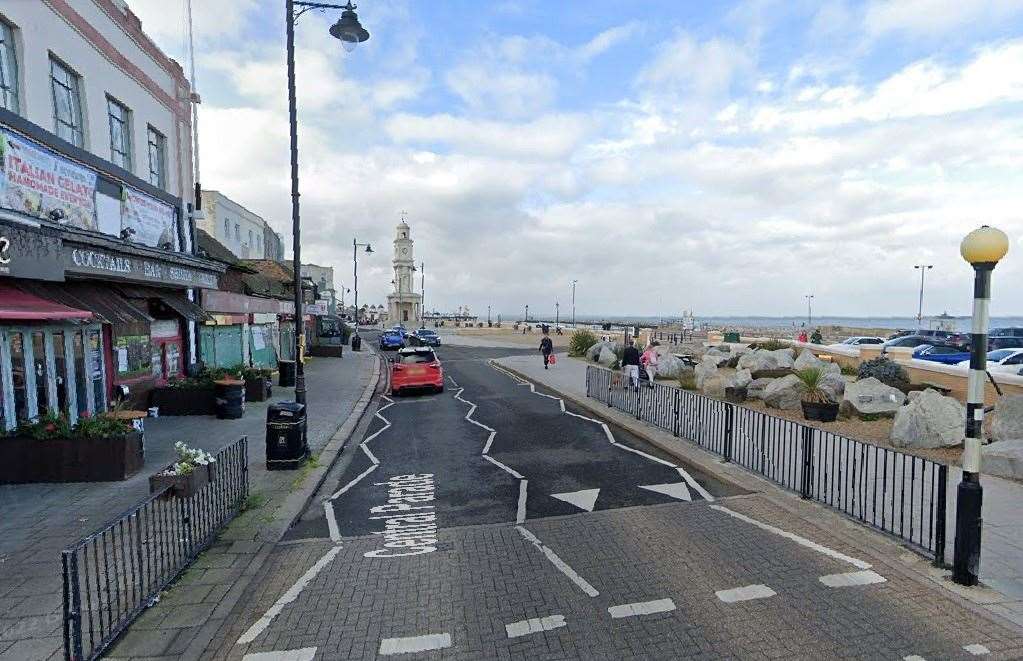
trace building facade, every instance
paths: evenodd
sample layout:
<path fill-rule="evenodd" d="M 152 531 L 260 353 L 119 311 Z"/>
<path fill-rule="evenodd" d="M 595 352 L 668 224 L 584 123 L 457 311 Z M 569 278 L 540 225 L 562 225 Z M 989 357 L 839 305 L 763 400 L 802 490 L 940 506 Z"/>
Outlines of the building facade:
<path fill-rule="evenodd" d="M 23 0 L 0 3 L 0 431 L 46 415 L 66 415 L 72 423 L 82 414 L 103 411 L 115 398 L 142 407 L 151 388 L 190 370 L 197 360 L 196 324 L 207 317 L 194 300 L 197 288 L 218 289 L 225 266 L 195 255 L 191 209 L 190 89 L 179 64 L 166 57 L 142 31 L 141 22 L 118 0 Z"/>
<path fill-rule="evenodd" d="M 302 278 L 307 278 L 316 286 L 317 296 L 317 302 L 325 306 L 325 314 L 333 316 L 337 315 L 339 310 L 339 298 L 343 298 L 343 294 L 339 295 L 339 291 L 335 289 L 333 267 L 329 267 L 312 264 L 302 264 L 301 269 Z M 285 262 L 289 267 L 293 268 L 293 261 Z"/>
<path fill-rule="evenodd" d="M 212 190 L 202 190 L 202 207 L 205 216 L 197 225 L 233 253 L 238 259 L 268 259 L 276 261 L 283 259 L 283 252 L 280 237 L 263 218 L 218 191 Z"/>
<path fill-rule="evenodd" d="M 396 237 L 394 241 L 394 254 L 392 263 L 394 275 L 393 281 L 394 291 L 388 295 L 388 319 L 397 324 L 409 323 L 419 325 L 421 321 L 421 308 L 422 296 L 414 291 L 414 275 L 416 271 L 414 259 L 414 242 L 411 237 L 410 226 L 403 220 L 396 228 Z"/>

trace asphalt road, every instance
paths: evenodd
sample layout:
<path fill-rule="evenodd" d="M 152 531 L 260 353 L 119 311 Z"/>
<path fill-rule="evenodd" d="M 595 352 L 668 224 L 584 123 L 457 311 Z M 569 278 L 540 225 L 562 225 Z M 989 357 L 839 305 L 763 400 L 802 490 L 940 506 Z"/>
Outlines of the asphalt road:
<path fill-rule="evenodd" d="M 447 347 L 439 349 L 449 386 L 444 393 L 392 398 L 381 394 L 313 504 L 271 558 L 221 634 L 215 657 L 251 659 L 375 658 L 401 654 L 414 658 L 762 658 L 972 658 L 965 645 L 986 643 L 994 649 L 1005 640 L 992 636 L 985 622 L 944 602 L 929 603 L 917 584 L 881 570 L 843 550 L 818 544 L 785 526 L 777 513 L 760 511 L 734 487 L 664 455 L 621 429 L 605 426 L 545 390 L 533 387 L 487 362 L 517 350 Z M 942 616 L 957 618 L 954 631 L 937 623 Z"/>

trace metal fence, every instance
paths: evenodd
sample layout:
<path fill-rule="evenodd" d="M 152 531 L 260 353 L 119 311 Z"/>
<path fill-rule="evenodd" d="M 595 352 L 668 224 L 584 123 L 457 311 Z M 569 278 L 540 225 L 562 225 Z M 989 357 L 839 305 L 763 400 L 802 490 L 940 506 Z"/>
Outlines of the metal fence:
<path fill-rule="evenodd" d="M 625 389 L 620 374 L 609 370 L 588 365 L 586 378 L 587 396 L 694 443 L 804 496 L 835 508 L 874 527 L 898 537 L 918 549 L 932 555 L 936 564 L 945 564 L 947 466 L 927 459 L 858 441 L 831 432 L 689 391 L 655 383 L 653 388 Z"/>
<path fill-rule="evenodd" d="M 82 539 L 62 552 L 63 578 L 63 627 L 65 659 L 71 661 L 98 658 L 105 650 L 201 552 L 210 546 L 219 530 L 239 512 L 248 493 L 247 437 L 243 437 L 219 452 L 210 467 L 210 482 L 189 498 L 175 497 L 169 487 L 151 496 L 98 531 Z"/>
<path fill-rule="evenodd" d="M 694 335 L 693 330 L 684 330 L 680 331 L 669 332 L 661 331 L 651 331 L 650 339 L 655 340 L 673 345 L 681 344 L 686 341 L 693 339 Z"/>

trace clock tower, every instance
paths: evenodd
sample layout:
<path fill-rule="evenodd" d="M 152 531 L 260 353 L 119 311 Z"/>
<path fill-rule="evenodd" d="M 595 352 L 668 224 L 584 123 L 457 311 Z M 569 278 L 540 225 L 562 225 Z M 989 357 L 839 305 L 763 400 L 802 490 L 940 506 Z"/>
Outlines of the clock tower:
<path fill-rule="evenodd" d="M 393 323 L 418 327 L 421 322 L 421 294 L 415 292 L 414 276 L 416 269 L 414 262 L 413 242 L 409 226 L 403 218 L 396 228 L 396 236 L 394 240 L 393 270 L 394 274 L 392 293 L 388 295 L 389 320 Z"/>

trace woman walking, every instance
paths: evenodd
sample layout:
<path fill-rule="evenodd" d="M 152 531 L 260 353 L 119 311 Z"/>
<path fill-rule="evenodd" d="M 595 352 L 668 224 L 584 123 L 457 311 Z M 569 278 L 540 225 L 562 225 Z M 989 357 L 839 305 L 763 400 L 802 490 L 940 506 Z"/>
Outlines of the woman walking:
<path fill-rule="evenodd" d="M 543 334 L 539 348 L 543 355 L 544 367 L 547 370 L 550 361 L 551 355 L 553 352 L 553 344 L 546 329 Z"/>
<path fill-rule="evenodd" d="M 657 369 L 658 360 L 658 356 L 656 347 L 659 346 L 659 342 L 653 340 L 646 348 L 641 357 L 641 362 L 648 376 L 649 385 L 652 389 L 654 386 L 654 381 Z"/>

